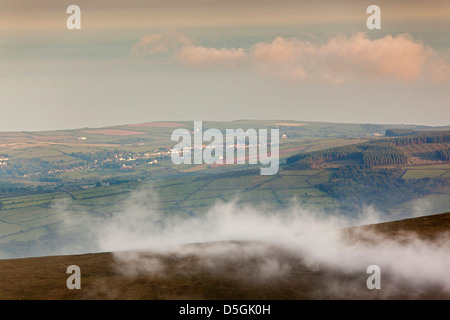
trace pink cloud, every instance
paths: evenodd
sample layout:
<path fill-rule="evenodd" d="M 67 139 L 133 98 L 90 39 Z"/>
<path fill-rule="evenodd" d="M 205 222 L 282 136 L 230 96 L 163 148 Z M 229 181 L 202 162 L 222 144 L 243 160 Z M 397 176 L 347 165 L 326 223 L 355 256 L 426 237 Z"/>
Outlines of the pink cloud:
<path fill-rule="evenodd" d="M 279 77 L 291 81 L 325 81 L 335 83 L 342 83 L 364 79 L 397 79 L 403 81 L 414 81 L 422 78 L 442 80 L 449 78 L 450 64 L 442 58 L 431 48 L 415 40 L 408 34 L 387 35 L 379 39 L 369 39 L 366 33 L 359 32 L 349 37 L 343 36 L 336 36 L 324 43 L 317 43 L 294 38 L 287 39 L 279 36 L 270 42 L 260 42 L 255 44 L 248 49 L 240 48 L 214 48 L 197 45 L 186 36 L 172 31 L 161 35 L 155 34 L 145 35 L 132 49 L 132 53 L 138 55 L 171 54 L 178 62 L 196 67 L 207 66 L 233 66 L 237 64 L 246 65 L 263 75 Z"/>
<path fill-rule="evenodd" d="M 134 56 L 148 56 L 160 54 L 165 54 L 172 53 L 177 50 L 182 46 L 191 45 L 192 41 L 187 37 L 182 34 L 172 30 L 168 30 L 162 34 L 148 34 L 143 37 L 139 42 L 133 45 L 131 52 Z"/>
<path fill-rule="evenodd" d="M 234 49 L 236 48 L 223 48 L 219 49 L 200 46 L 185 46 L 178 52 L 176 56 L 179 61 L 183 63 L 195 66 L 214 65 L 233 65 L 241 61 L 246 57 L 246 51 L 242 48 Z"/>
<path fill-rule="evenodd" d="M 433 57 L 433 51 L 419 42 L 413 40 L 411 36 L 402 34 L 396 36 L 388 35 L 380 39 L 370 40 L 365 33 L 357 33 L 351 37 L 337 36 L 323 44 L 318 44 L 300 40 L 296 38 L 286 39 L 279 37 L 269 43 L 258 43 L 253 46 L 252 56 L 255 68 L 263 74 L 270 74 L 294 80 L 308 79 L 318 79 L 336 82 L 345 82 L 360 77 L 384 77 L 405 80 L 416 80 L 422 76 Z"/>

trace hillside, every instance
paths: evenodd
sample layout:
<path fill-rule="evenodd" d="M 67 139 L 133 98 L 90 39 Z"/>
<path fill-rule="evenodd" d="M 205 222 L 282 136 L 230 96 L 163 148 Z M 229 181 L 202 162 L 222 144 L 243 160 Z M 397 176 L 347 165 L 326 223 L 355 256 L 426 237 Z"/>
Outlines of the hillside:
<path fill-rule="evenodd" d="M 315 168 L 327 163 L 345 160 L 353 162 L 353 164 L 369 167 L 411 164 L 423 164 L 423 161 L 417 161 L 418 158 L 428 159 L 430 163 L 438 164 L 442 161 L 448 161 L 448 152 L 450 148 L 450 131 L 441 131 L 437 132 L 425 132 L 399 137 L 374 140 L 358 144 L 354 144 L 349 146 L 335 147 L 319 151 L 295 155 L 287 158 L 288 169 L 310 169 Z"/>
<path fill-rule="evenodd" d="M 450 164 L 446 158 L 449 145 L 448 127 L 436 128 L 431 127 L 357 124 L 340 124 L 276 120 L 268 121 L 243 120 L 231 122 L 203 122 L 204 128 L 277 128 L 283 136 L 280 140 L 280 170 L 275 176 L 260 176 L 259 165 L 228 165 L 220 166 L 201 164 L 175 165 L 170 161 L 169 148 L 175 144 L 170 141 L 170 134 L 176 128 L 191 128 L 191 122 L 157 122 L 102 128 L 90 128 L 45 132 L 0 133 L 0 240 L 0 258 L 16 258 L 65 254 L 68 247 L 79 249 L 83 252 L 100 250 L 86 234 L 84 226 L 75 230 L 67 225 L 82 218 L 87 225 L 104 225 L 116 216 L 120 216 L 131 202 L 168 216 L 188 217 L 201 215 L 218 203 L 234 203 L 265 208 L 277 212 L 288 209 L 293 203 L 303 208 L 355 217 L 369 207 L 378 211 L 389 220 L 419 214 L 426 215 L 449 211 L 450 203 Z M 391 138 L 378 136 L 383 130 L 410 130 L 411 134 Z M 150 193 L 155 200 L 150 204 L 143 199 L 136 203 L 134 198 L 143 190 Z"/>
<path fill-rule="evenodd" d="M 343 298 L 348 299 L 450 299 L 450 293 L 435 285 L 418 286 L 414 283 L 394 281 L 394 275 L 387 272 L 382 272 L 382 289 L 373 291 L 367 290 L 365 283 L 368 276 L 364 270 L 357 272 L 346 272 L 323 266 L 307 267 L 303 260 L 289 252 L 269 245 L 266 253 L 280 261 L 288 263 L 294 267 L 278 277 L 266 278 L 262 281 L 252 277 L 258 269 L 259 257 L 249 259 L 220 259 L 220 268 L 209 269 L 199 264 L 200 255 L 192 254 L 183 255 L 145 252 L 132 252 L 117 254 L 105 253 L 4 260 L 0 260 L 0 299 L 339 299 Z M 450 213 L 390 222 L 356 228 L 347 229 L 345 233 L 355 241 L 356 230 L 367 232 L 367 228 L 377 231 L 391 239 L 395 239 L 401 232 L 412 232 L 422 237 L 435 239 L 444 232 L 450 231 Z M 81 268 L 82 290 L 67 290 L 66 285 L 66 267 L 74 263 Z M 164 265 L 162 271 L 146 269 L 141 265 L 125 265 L 124 257 L 141 257 L 150 266 L 155 258 Z M 189 251 L 194 246 L 199 253 L 215 247 L 218 243 L 186 245 L 183 250 Z M 243 242 L 227 243 L 235 248 L 250 248 L 249 243 Z M 336 286 L 332 290 L 328 287 L 331 282 Z"/>

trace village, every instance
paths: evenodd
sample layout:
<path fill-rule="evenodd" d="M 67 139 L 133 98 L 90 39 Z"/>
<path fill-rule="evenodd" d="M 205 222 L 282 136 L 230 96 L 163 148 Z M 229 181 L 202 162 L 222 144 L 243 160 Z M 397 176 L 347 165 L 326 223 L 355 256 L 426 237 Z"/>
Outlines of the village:
<path fill-rule="evenodd" d="M 79 161 L 65 162 L 46 162 L 47 166 L 38 168 L 33 165 L 25 166 L 24 170 L 19 176 L 26 179 L 36 177 L 47 177 L 67 173 L 84 171 L 97 168 L 108 169 L 113 169 L 119 171 L 132 171 L 138 166 L 159 166 L 163 163 L 171 165 L 170 161 L 173 149 L 161 147 L 156 149 L 139 152 L 134 152 L 122 150 L 103 150 L 96 152 L 86 152 L 88 153 L 77 152 L 71 153 L 70 156 Z M 5 174 L 7 170 L 15 167 L 15 159 L 3 154 L 0 158 L 0 169 L 6 169 L 1 173 Z M 240 149 L 258 148 L 259 144 L 254 145 L 250 143 L 243 144 L 237 143 L 233 145 L 227 145 L 223 150 L 231 148 Z M 206 150 L 213 152 L 214 147 L 206 144 L 196 145 L 190 147 L 191 154 L 195 153 L 197 149 Z M 225 159 L 221 155 L 219 159 Z"/>

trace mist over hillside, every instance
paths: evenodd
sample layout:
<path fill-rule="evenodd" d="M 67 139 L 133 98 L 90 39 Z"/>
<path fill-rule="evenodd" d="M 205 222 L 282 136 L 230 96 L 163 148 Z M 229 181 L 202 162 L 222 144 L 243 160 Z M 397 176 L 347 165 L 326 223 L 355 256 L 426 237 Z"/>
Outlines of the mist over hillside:
<path fill-rule="evenodd" d="M 180 221 L 176 218 L 161 219 L 154 211 L 145 217 L 136 211 L 149 198 L 147 192 L 139 193 L 134 210 L 116 217 L 100 230 L 94 231 L 95 226 L 90 227 L 100 247 L 109 253 L 53 256 L 36 258 L 0 260 L 0 269 L 4 277 L 1 298 L 14 299 L 19 296 L 24 299 L 299 299 L 448 299 L 450 292 L 447 271 L 450 266 L 449 227 L 449 213 L 445 214 L 350 228 L 343 228 L 353 223 L 344 217 L 332 217 L 304 210 L 293 210 L 272 216 L 250 207 L 237 209 L 236 205 L 219 205 L 200 220 Z M 73 291 L 65 289 L 65 267 L 73 264 L 81 266 L 82 289 Z M 382 271 L 381 290 L 368 290 L 365 283 L 369 275 L 365 270 L 372 265 L 378 265 Z M 367 211 L 357 222 L 373 222 L 377 220 L 376 213 Z M 22 291 L 17 291 L 18 282 Z"/>
<path fill-rule="evenodd" d="M 295 299 L 373 298 L 377 299 L 414 298 L 447 299 L 450 293 L 447 271 L 450 267 L 449 215 L 434 216 L 449 209 L 449 164 L 445 153 L 449 146 L 448 131 L 414 131 L 390 138 L 369 134 L 373 127 L 339 138 L 339 129 L 328 129 L 326 136 L 303 136 L 305 127 L 314 125 L 283 122 L 271 123 L 284 134 L 280 147 L 281 166 L 277 174 L 264 176 L 251 164 L 223 166 L 197 164 L 176 166 L 169 160 L 170 149 L 167 139 L 169 123 L 145 125 L 139 140 L 112 141 L 117 134 L 130 134 L 124 128 L 85 130 L 86 139 L 72 139 L 80 134 L 20 137 L 3 157 L 0 178 L 4 184 L 0 189 L 0 269 L 12 279 L 22 277 L 21 272 L 11 273 L 13 269 L 28 270 L 31 260 L 53 269 L 65 262 L 88 268 L 87 289 L 78 295 L 63 292 L 56 282 L 47 295 L 38 289 L 29 290 L 25 298 L 114 299 L 125 297 L 136 299 L 210 298 Z M 366 288 L 367 267 L 377 265 L 383 272 L 383 290 L 373 293 Z M 51 276 L 36 276 L 48 285 L 61 277 L 53 271 Z M 12 298 L 16 289 L 7 282 L 7 290 L 0 297 Z M 250 122 L 232 124 L 237 128 L 256 125 Z M 171 128 L 188 124 L 170 123 Z M 129 283 L 139 278 L 140 286 Z M 205 283 L 201 286 L 193 286 L 200 281 Z M 180 288 L 192 288 L 181 293 Z"/>

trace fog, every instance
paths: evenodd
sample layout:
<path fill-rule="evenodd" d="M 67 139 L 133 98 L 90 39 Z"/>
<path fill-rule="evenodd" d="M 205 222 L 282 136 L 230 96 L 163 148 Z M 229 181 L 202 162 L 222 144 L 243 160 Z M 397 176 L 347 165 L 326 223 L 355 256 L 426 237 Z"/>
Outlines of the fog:
<path fill-rule="evenodd" d="M 198 270 L 213 273 L 223 272 L 232 265 L 236 277 L 249 281 L 266 282 L 287 277 L 300 265 L 310 271 L 325 270 L 344 275 L 361 275 L 367 279 L 366 268 L 371 265 L 379 265 L 383 275 L 389 275 L 390 295 L 396 282 L 401 289 L 405 284 L 418 290 L 436 287 L 450 294 L 450 238 L 448 233 L 432 240 L 426 240 L 413 234 L 403 233 L 394 239 L 366 229 L 356 229 L 351 236 L 345 231 L 347 227 L 377 223 L 387 216 L 368 206 L 357 216 L 350 217 L 340 214 L 332 214 L 302 207 L 294 198 L 287 208 L 275 210 L 267 207 L 241 204 L 237 200 L 226 203 L 219 201 L 203 213 L 194 216 L 163 213 L 160 207 L 161 200 L 152 187 L 132 192 L 128 199 L 118 204 L 111 216 L 98 220 L 93 219 L 91 214 L 68 210 L 70 200 L 53 204 L 53 210 L 65 216 L 59 231 L 62 236 L 68 230 L 82 234 L 80 241 L 66 241 L 56 245 L 57 249 L 46 249 L 36 254 L 70 254 L 92 252 L 113 252 L 118 271 L 126 275 L 164 276 L 166 269 L 164 257 L 170 256 L 182 259 L 195 256 L 195 265 Z M 326 290 L 353 290 L 348 284 L 346 288 L 332 280 L 325 284 Z M 185 265 L 179 265 L 177 272 L 185 272 Z"/>
<path fill-rule="evenodd" d="M 186 216 L 163 214 L 159 207 L 160 199 L 152 189 L 143 189 L 133 193 L 108 220 L 97 223 L 87 223 L 83 218 L 71 219 L 69 214 L 66 222 L 73 228 L 85 226 L 85 235 L 98 251 L 113 251 L 120 271 L 127 275 L 146 274 L 163 276 L 165 267 L 161 257 L 169 255 L 181 258 L 195 256 L 197 267 L 210 272 L 218 272 L 231 265 L 239 269 L 237 274 L 245 278 L 263 282 L 282 277 L 294 269 L 299 262 L 311 270 L 332 270 L 344 274 L 365 274 L 368 266 L 379 265 L 383 273 L 389 274 L 391 283 L 405 283 L 416 288 L 436 286 L 450 293 L 450 242 L 449 233 L 431 241 L 422 239 L 413 234 L 405 233 L 394 239 L 367 230 L 356 231 L 351 238 L 344 231 L 346 227 L 377 223 L 385 216 L 369 206 L 356 217 L 349 218 L 343 215 L 334 215 L 301 207 L 294 199 L 287 208 L 276 211 L 259 206 L 243 205 L 235 201 L 227 203 L 218 202 L 204 213 L 196 216 Z M 337 285 L 329 282 L 330 290 Z"/>

